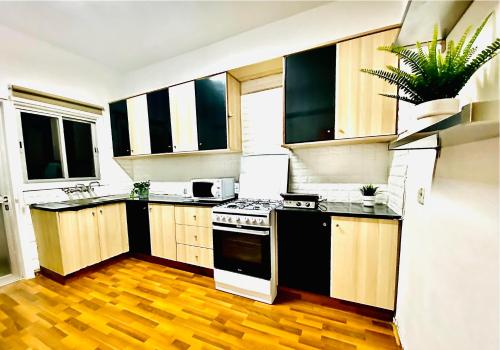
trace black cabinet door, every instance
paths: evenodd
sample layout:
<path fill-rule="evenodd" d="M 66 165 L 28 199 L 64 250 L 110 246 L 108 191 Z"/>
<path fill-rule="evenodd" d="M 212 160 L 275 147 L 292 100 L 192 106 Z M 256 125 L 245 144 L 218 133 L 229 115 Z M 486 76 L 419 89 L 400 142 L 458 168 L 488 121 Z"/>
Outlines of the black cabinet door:
<path fill-rule="evenodd" d="M 173 150 L 170 115 L 169 100 L 169 96 L 168 89 L 162 89 L 164 90 L 155 91 L 147 94 L 148 115 L 151 147 L 151 153 L 165 153 L 172 152 Z"/>
<path fill-rule="evenodd" d="M 112 135 L 113 153 L 115 157 L 124 156 L 130 155 L 130 143 L 128 123 L 127 104 L 125 100 L 110 103 L 110 118 Z"/>
<path fill-rule="evenodd" d="M 137 253 L 151 255 L 150 229 L 149 224 L 149 220 L 148 205 L 147 201 L 140 201 L 134 202 L 130 201 L 126 203 L 127 219 L 129 243 L 129 249 L 131 253 Z"/>
<path fill-rule="evenodd" d="M 286 144 L 293 143 L 328 140 L 334 138 L 335 96 L 335 89 L 336 51 L 335 46 L 328 46 L 287 56 L 285 62 L 285 140 Z"/>
<path fill-rule="evenodd" d="M 278 217 L 278 284 L 284 286 L 329 296 L 330 292 L 331 223 L 330 216 L 319 212 L 305 211 L 279 211 Z"/>
<path fill-rule="evenodd" d="M 227 148 L 227 123 L 226 100 L 226 73 L 196 80 L 195 81 L 196 112 L 197 116 L 198 144 L 198 150 L 204 150 L 223 149 Z"/>

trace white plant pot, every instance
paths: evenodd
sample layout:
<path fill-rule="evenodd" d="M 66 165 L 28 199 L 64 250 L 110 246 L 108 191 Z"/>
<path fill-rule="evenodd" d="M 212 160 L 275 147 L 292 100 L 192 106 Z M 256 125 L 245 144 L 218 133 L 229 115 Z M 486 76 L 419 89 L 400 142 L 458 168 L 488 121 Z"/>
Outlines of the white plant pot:
<path fill-rule="evenodd" d="M 373 207 L 375 202 L 375 196 L 363 196 L 363 205 L 367 207 Z"/>
<path fill-rule="evenodd" d="M 431 118 L 435 118 L 435 119 L 447 117 L 460 112 L 460 106 L 459 99 L 455 98 L 443 98 L 445 99 L 440 99 L 429 101 L 416 105 L 414 111 L 414 115 L 416 119 Z"/>

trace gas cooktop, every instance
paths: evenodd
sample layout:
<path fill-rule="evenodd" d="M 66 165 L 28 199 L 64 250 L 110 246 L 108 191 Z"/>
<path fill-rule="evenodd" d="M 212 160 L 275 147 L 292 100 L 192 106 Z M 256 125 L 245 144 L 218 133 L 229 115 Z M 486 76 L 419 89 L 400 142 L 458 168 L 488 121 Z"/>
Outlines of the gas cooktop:
<path fill-rule="evenodd" d="M 253 212 L 268 213 L 282 204 L 282 200 L 273 200 L 251 199 L 239 199 L 214 207 L 213 210 L 214 212 L 235 213 L 233 214 L 246 213 Z"/>

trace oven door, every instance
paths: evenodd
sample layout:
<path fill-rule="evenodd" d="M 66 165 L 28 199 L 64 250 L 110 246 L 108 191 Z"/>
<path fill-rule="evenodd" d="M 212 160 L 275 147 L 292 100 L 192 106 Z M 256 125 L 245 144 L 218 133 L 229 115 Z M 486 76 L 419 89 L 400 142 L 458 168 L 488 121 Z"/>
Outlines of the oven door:
<path fill-rule="evenodd" d="M 269 228 L 242 228 L 213 225 L 213 232 L 214 256 L 214 268 L 224 270 L 268 280 L 271 278 L 271 264 L 270 257 L 271 253 Z"/>
<path fill-rule="evenodd" d="M 216 182 L 212 181 L 193 181 L 192 184 L 192 191 L 193 197 L 198 198 L 203 198 L 212 199 L 217 198 L 218 195 L 217 186 Z"/>

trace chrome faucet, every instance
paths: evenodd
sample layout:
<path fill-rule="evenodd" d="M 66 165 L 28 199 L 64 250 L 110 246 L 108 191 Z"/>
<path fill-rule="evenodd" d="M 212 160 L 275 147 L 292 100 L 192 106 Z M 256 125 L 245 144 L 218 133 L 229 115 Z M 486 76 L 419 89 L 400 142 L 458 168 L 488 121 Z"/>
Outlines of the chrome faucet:
<path fill-rule="evenodd" d="M 88 187 L 83 184 L 76 184 L 75 187 L 74 192 L 86 192 Z"/>
<path fill-rule="evenodd" d="M 101 186 L 102 185 L 98 182 L 100 181 L 91 181 L 86 187 L 86 191 L 90 193 L 91 191 L 92 193 L 94 189 L 93 185 Z"/>

